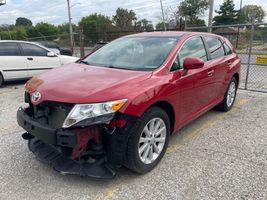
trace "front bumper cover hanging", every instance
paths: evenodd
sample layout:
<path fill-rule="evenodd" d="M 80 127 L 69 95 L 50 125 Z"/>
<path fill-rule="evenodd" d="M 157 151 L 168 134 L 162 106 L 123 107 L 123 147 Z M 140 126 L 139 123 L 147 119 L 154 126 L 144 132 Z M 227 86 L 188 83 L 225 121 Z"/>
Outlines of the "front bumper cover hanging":
<path fill-rule="evenodd" d="M 37 139 L 38 138 L 33 138 L 28 141 L 28 146 L 30 150 L 35 154 L 36 158 L 42 162 L 51 166 L 55 170 L 65 175 L 68 174 L 84 176 L 95 178 L 109 179 L 115 177 L 117 173 L 117 169 L 112 169 L 108 164 L 106 157 L 105 155 L 92 163 L 73 160 L 68 157 L 63 155 L 63 154 L 53 147 Z"/>

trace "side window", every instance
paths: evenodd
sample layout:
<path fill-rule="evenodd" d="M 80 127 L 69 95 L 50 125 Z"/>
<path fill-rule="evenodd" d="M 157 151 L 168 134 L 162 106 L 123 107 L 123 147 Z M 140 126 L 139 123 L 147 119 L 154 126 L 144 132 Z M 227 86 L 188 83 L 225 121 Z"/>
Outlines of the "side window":
<path fill-rule="evenodd" d="M 202 59 L 203 61 L 207 61 L 207 55 L 204 44 L 201 38 L 202 37 L 193 37 L 186 41 L 180 50 L 179 55 L 179 64 L 181 69 L 183 65 L 183 63 L 186 57 L 190 56 L 192 57 L 196 57 Z"/>
<path fill-rule="evenodd" d="M 223 44 L 225 51 L 225 55 L 228 55 L 232 54 L 232 49 L 225 43 Z"/>
<path fill-rule="evenodd" d="M 211 57 L 211 59 L 214 59 L 222 57 L 225 55 L 224 48 L 221 42 L 217 37 L 213 37 L 205 36 L 205 38 L 207 42 L 209 49 Z"/>
<path fill-rule="evenodd" d="M 47 56 L 47 51 L 44 49 L 38 46 L 32 44 L 22 43 L 21 45 L 25 56 Z"/>
<path fill-rule="evenodd" d="M 18 43 L 14 43 L 9 42 L 5 43 L 0 43 L 0 56 L 19 56 L 21 55 L 20 52 L 19 48 L 17 44 Z"/>

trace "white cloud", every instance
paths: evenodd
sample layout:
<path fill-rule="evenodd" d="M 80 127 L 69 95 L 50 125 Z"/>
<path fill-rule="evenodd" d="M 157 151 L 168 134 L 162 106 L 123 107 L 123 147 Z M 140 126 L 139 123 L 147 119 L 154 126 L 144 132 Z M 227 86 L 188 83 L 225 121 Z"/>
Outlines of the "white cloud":
<path fill-rule="evenodd" d="M 7 5 L 0 7 L 0 24 L 14 24 L 17 17 L 26 17 L 30 19 L 35 23 L 42 21 L 44 21 L 56 24 L 60 24 L 68 21 L 67 12 L 67 0 L 58 0 L 54 1 L 50 0 L 7 0 Z M 82 17 L 94 13 L 99 13 L 111 16 L 115 13 L 117 7 L 121 7 L 134 10 L 139 18 L 146 18 L 154 23 L 158 21 L 161 14 L 159 0 L 115 0 L 111 1 L 105 0 L 90 1 L 86 0 L 70 0 L 72 5 L 76 4 L 72 9 L 72 18 L 75 23 L 79 22 Z M 253 4 L 260 5 L 267 11 L 267 1 L 257 0 L 245 0 L 243 5 L 249 4 Z M 178 5 L 182 0 L 162 0 L 165 8 Z M 215 0 L 215 4 L 214 9 L 219 9 L 219 5 L 224 1 L 222 0 Z M 235 0 L 236 7 L 238 10 L 240 0 Z M 209 14 L 205 13 L 202 18 L 206 20 L 208 15 Z"/>

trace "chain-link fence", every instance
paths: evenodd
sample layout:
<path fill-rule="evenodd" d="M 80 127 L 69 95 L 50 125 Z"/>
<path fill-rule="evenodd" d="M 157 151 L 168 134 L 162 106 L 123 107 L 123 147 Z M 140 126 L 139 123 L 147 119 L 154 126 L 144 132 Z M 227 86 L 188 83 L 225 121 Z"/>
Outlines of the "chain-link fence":
<path fill-rule="evenodd" d="M 256 24 L 253 23 L 249 24 L 227 25 L 208 27 L 187 27 L 186 30 L 189 31 L 201 31 L 206 32 L 211 31 L 211 32 L 228 38 L 236 49 L 241 59 L 241 75 L 240 88 L 245 89 L 267 92 L 267 23 L 258 23 Z"/>
<path fill-rule="evenodd" d="M 242 63 L 241 68 L 241 73 L 240 88 L 245 89 L 267 92 L 267 23 L 258 23 L 256 24 L 252 23 L 250 24 L 228 25 L 224 25 L 209 27 L 185 27 L 186 31 L 197 31 L 206 32 L 210 31 L 216 34 L 221 35 L 229 39 L 237 51 Z M 73 56 L 81 57 L 91 52 L 96 46 L 101 45 L 123 36 L 139 32 L 135 30 L 129 31 L 98 32 L 90 33 L 84 33 L 81 29 L 80 32 L 74 34 L 74 41 Z M 41 41 L 52 42 L 64 48 L 70 48 L 69 34 L 61 34 L 61 35 L 37 37 L 38 38 L 28 38 L 29 41 L 39 42 Z"/>

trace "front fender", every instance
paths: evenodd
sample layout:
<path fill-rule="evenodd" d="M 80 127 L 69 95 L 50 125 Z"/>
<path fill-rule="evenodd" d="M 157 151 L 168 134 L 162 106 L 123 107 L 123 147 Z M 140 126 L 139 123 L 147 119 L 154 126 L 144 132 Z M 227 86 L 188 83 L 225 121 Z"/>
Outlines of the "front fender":
<path fill-rule="evenodd" d="M 168 102 L 173 108 L 173 106 L 170 102 L 169 97 L 167 96 L 165 91 L 168 90 L 168 86 L 166 85 L 158 85 L 160 86 L 156 86 L 145 91 L 141 91 L 138 95 L 128 101 L 124 108 L 120 111 L 125 114 L 126 114 L 140 117 L 145 111 L 153 105 L 159 102 L 163 102 L 161 101 Z"/>

